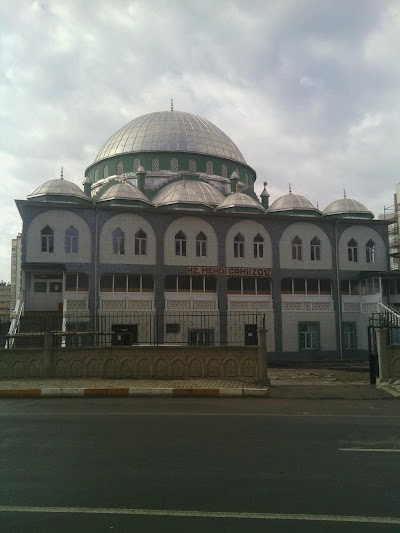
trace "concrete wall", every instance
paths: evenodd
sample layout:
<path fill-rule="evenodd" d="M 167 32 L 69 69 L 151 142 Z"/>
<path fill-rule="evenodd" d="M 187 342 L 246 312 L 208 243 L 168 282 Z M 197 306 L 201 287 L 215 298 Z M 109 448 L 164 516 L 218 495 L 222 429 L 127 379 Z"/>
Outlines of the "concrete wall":
<path fill-rule="evenodd" d="M 193 377 L 238 378 L 249 380 L 260 380 L 260 368 L 263 364 L 259 354 L 262 348 L 257 346 L 235 347 L 163 346 L 155 347 L 147 346 L 123 347 L 51 348 L 51 343 L 47 343 L 44 349 L 13 349 L 0 351 L 0 379 L 18 379 L 52 377 L 63 378 L 94 378 L 99 377 L 112 379 L 125 378 L 138 378 L 181 379 Z"/>

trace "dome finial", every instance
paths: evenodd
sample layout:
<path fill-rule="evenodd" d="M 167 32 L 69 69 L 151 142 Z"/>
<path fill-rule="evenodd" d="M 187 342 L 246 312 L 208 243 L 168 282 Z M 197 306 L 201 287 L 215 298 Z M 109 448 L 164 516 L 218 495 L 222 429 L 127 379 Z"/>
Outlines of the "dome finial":
<path fill-rule="evenodd" d="M 343 190 L 344 198 L 346 198 L 346 192 L 345 187 Z"/>
<path fill-rule="evenodd" d="M 316 206 L 318 210 L 319 208 L 319 202 L 317 200 Z"/>
<path fill-rule="evenodd" d="M 61 166 L 61 179 L 63 179 L 63 166 Z"/>
<path fill-rule="evenodd" d="M 268 183 L 266 180 L 263 184 L 264 186 L 264 190 L 266 190 L 266 188 L 268 184 Z"/>
<path fill-rule="evenodd" d="M 291 183 L 289 181 L 289 191 L 290 195 L 292 191 L 291 187 Z"/>
<path fill-rule="evenodd" d="M 173 111 L 173 98 L 171 98 L 171 111 Z"/>

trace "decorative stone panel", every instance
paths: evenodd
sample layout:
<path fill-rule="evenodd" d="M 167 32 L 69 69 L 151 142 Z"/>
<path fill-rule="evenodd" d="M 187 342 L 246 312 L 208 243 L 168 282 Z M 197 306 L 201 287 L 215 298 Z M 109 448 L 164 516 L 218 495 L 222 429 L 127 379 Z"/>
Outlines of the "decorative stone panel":
<path fill-rule="evenodd" d="M 105 362 L 104 374 L 106 378 L 110 378 L 114 379 L 117 378 L 117 364 L 115 359 L 107 359 L 106 364 Z"/>
<path fill-rule="evenodd" d="M 54 373 L 55 377 L 62 378 L 68 377 L 66 375 L 66 368 L 65 361 L 63 360 L 58 360 L 55 365 Z"/>
<path fill-rule="evenodd" d="M 283 301 L 283 311 L 286 312 L 334 312 L 333 302 L 293 302 Z"/>
<path fill-rule="evenodd" d="M 103 300 L 102 303 L 102 309 L 105 310 L 125 310 L 125 300 L 118 300 L 120 301 L 114 300 Z"/>
<path fill-rule="evenodd" d="M 190 308 L 190 301 L 188 300 L 166 300 L 166 308 L 169 310 L 189 310 Z"/>
<path fill-rule="evenodd" d="M 202 377 L 202 367 L 201 360 L 197 358 L 195 358 L 190 361 L 189 366 L 189 377 Z"/>
<path fill-rule="evenodd" d="M 255 378 L 257 374 L 257 370 L 255 362 L 251 359 L 249 358 L 245 358 L 242 363 L 242 374 L 244 377 L 251 378 Z"/>
<path fill-rule="evenodd" d="M 147 311 L 152 310 L 152 300 L 129 300 L 127 301 L 128 307 L 128 309 L 135 310 L 145 310 Z"/>
<path fill-rule="evenodd" d="M 184 378 L 185 374 L 185 366 L 182 360 L 178 359 L 174 359 L 176 360 L 172 361 L 171 368 L 171 377 L 174 378 Z"/>
<path fill-rule="evenodd" d="M 78 360 L 76 360 L 72 362 L 71 367 L 71 377 L 78 378 L 84 377 L 84 370 L 82 362 Z"/>
<path fill-rule="evenodd" d="M 226 361 L 224 367 L 225 365 L 225 377 L 238 377 L 238 366 L 236 361 L 232 359 L 231 359 L 227 361 Z"/>
<path fill-rule="evenodd" d="M 217 301 L 213 300 L 193 300 L 193 310 L 202 310 L 212 311 L 217 309 Z"/>
<path fill-rule="evenodd" d="M 362 303 L 361 306 L 361 312 L 363 313 L 370 314 L 379 312 L 378 305 L 378 303 Z"/>
<path fill-rule="evenodd" d="M 100 375 L 100 365 L 98 360 L 96 359 L 90 359 L 87 364 L 86 369 L 86 376 L 90 378 L 92 377 L 96 377 Z"/>
<path fill-rule="evenodd" d="M 163 358 L 159 358 L 155 363 L 155 377 L 157 378 L 166 379 L 168 376 L 168 366 L 167 361 Z"/>
<path fill-rule="evenodd" d="M 29 363 L 28 370 L 28 377 L 41 377 L 42 375 L 42 363 L 36 360 L 34 360 Z"/>
<path fill-rule="evenodd" d="M 343 312 L 350 312 L 359 313 L 361 310 L 361 304 L 358 302 L 343 302 Z"/>
<path fill-rule="evenodd" d="M 140 378 L 149 378 L 151 377 L 151 373 L 150 364 L 148 359 L 144 357 L 139 360 L 137 366 L 137 377 Z"/>
<path fill-rule="evenodd" d="M 206 364 L 206 372 L 209 377 L 221 377 L 221 367 L 219 361 L 215 358 L 211 358 Z"/>
<path fill-rule="evenodd" d="M 120 375 L 121 373 L 121 378 L 130 378 L 134 377 L 134 373 L 133 364 L 131 360 L 127 359 L 121 362 L 121 370 Z"/>
<path fill-rule="evenodd" d="M 86 310 L 87 308 L 86 304 L 86 300 L 71 300 L 67 299 L 67 305 L 65 311 L 69 312 L 73 311 Z"/>

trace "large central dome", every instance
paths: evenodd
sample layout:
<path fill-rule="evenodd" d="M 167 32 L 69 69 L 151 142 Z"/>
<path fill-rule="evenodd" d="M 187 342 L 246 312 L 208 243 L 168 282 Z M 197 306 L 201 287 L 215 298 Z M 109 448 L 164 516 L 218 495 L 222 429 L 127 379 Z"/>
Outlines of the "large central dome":
<path fill-rule="evenodd" d="M 135 152 L 150 151 L 167 151 L 192 152 L 213 155 L 237 161 L 246 164 L 245 160 L 238 148 L 227 135 L 208 120 L 189 113 L 177 111 L 166 111 L 152 113 L 139 117 L 131 121 L 110 137 L 98 153 L 95 162 L 116 155 Z"/>

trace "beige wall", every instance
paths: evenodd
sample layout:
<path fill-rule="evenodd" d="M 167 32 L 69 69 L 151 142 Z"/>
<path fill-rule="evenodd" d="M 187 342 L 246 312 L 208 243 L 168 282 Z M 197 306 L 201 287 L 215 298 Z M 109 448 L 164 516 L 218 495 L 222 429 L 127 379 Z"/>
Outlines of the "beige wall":
<path fill-rule="evenodd" d="M 27 245 L 26 262 L 72 262 L 87 263 L 91 261 L 91 237 L 88 224 L 79 216 L 71 211 L 63 210 L 49 210 L 39 215 L 33 220 L 28 229 L 26 241 Z M 65 253 L 65 231 L 72 225 L 79 231 L 79 242 L 78 253 Z M 41 252 L 41 231 L 47 224 L 54 230 L 54 253 Z"/>
<path fill-rule="evenodd" d="M 249 267 L 257 267 L 272 268 L 272 250 L 271 239 L 268 232 L 261 224 L 256 221 L 247 219 L 234 224 L 228 232 L 226 239 L 226 266 Z M 245 240 L 244 245 L 244 258 L 234 258 L 234 238 L 238 233 L 242 234 Z M 258 233 L 264 238 L 264 258 L 254 258 L 254 239 Z"/>
<path fill-rule="evenodd" d="M 145 265 L 151 265 L 156 263 L 156 240 L 154 231 L 151 225 L 145 219 L 138 215 L 131 213 L 125 213 L 116 215 L 106 221 L 101 230 L 99 240 L 99 259 L 101 263 L 127 264 L 126 263 Z M 125 234 L 125 255 L 113 254 L 113 249 L 112 232 L 119 227 Z M 147 234 L 147 242 L 146 255 L 134 255 L 135 237 L 135 233 L 141 229 Z"/>
<path fill-rule="evenodd" d="M 332 255 L 331 244 L 327 235 L 322 229 L 314 224 L 305 222 L 299 222 L 291 225 L 284 231 L 280 240 L 279 251 L 280 249 L 280 264 L 281 268 L 300 269 L 332 269 Z M 311 261 L 311 253 L 310 242 L 316 236 L 321 242 L 321 259 L 318 261 Z M 292 241 L 297 235 L 302 241 L 302 260 L 292 260 Z"/>
<path fill-rule="evenodd" d="M 374 229 L 366 226 L 357 225 L 346 229 L 339 238 L 339 261 L 340 269 L 345 270 L 364 271 L 377 271 L 386 270 L 387 264 L 386 250 L 383 239 L 380 236 Z M 352 238 L 358 243 L 358 261 L 354 262 L 348 261 L 348 243 Z M 375 263 L 366 263 L 366 244 L 371 238 L 375 243 L 376 248 L 375 257 Z"/>
<path fill-rule="evenodd" d="M 335 316 L 333 312 L 326 312 L 322 313 L 312 312 L 303 313 L 291 312 L 282 312 L 283 338 L 282 340 L 284 352 L 295 352 L 299 351 L 298 322 L 320 322 L 320 351 L 332 351 L 337 349 L 336 341 Z M 308 354 L 307 349 L 303 353 Z"/>
<path fill-rule="evenodd" d="M 201 266 L 214 266 L 218 265 L 218 244 L 217 237 L 213 228 L 210 224 L 200 217 L 192 217 L 186 216 L 177 219 L 167 227 L 164 238 L 164 249 L 165 259 L 164 261 L 166 265 L 177 265 L 188 266 L 192 265 Z M 175 235 L 181 230 L 186 236 L 186 256 L 175 256 Z M 196 257 L 196 236 L 202 231 L 207 237 L 207 257 Z"/>

